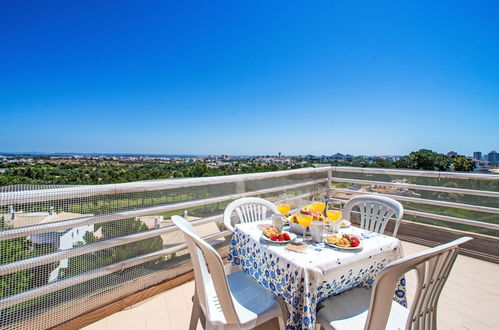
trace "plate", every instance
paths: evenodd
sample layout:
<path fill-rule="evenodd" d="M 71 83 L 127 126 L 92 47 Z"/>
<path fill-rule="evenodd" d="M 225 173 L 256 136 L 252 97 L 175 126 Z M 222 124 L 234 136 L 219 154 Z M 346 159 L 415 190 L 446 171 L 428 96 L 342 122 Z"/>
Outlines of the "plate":
<path fill-rule="evenodd" d="M 360 242 L 360 243 L 358 246 L 354 247 L 345 247 L 339 246 L 332 244 L 331 244 L 326 241 L 326 237 L 324 237 L 324 241 L 325 245 L 329 246 L 330 247 L 341 250 L 357 250 L 362 249 L 363 245 L 363 241 L 357 236 L 355 235 L 351 235 L 351 236 L 359 238 Z"/>
<path fill-rule="evenodd" d="M 357 250 L 362 249 L 363 245 L 363 244 L 362 240 L 359 245 L 360 246 L 354 247 L 344 247 L 331 244 L 330 244 L 326 241 L 324 241 L 325 245 L 326 245 L 333 248 L 341 250 Z"/>
<path fill-rule="evenodd" d="M 274 241 L 269 238 L 262 233 L 261 238 L 266 241 L 271 243 L 278 244 L 284 244 L 292 242 L 298 236 L 293 233 L 285 231 L 284 231 L 280 233 L 282 233 L 286 232 L 290 236 L 290 240 L 284 241 Z"/>
<path fill-rule="evenodd" d="M 347 223 L 344 225 L 339 226 L 342 228 L 346 228 L 351 226 L 351 222 L 347 220 L 343 220 L 339 223 L 341 224 L 343 221 Z"/>

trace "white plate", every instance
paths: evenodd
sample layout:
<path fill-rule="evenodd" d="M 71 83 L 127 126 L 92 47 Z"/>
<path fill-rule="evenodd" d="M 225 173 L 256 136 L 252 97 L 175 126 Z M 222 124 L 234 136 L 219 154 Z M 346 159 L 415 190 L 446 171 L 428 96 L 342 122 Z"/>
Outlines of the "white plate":
<path fill-rule="evenodd" d="M 274 241 L 272 240 L 262 233 L 261 238 L 266 241 L 271 243 L 278 244 L 283 244 L 292 242 L 298 236 L 293 233 L 285 231 L 284 231 L 280 233 L 284 233 L 286 232 L 290 236 L 290 240 L 280 241 Z"/>
<path fill-rule="evenodd" d="M 324 239 L 325 246 L 326 245 L 333 248 L 341 250 L 357 250 L 362 249 L 363 245 L 363 242 L 359 237 L 360 243 L 358 246 L 354 247 L 345 247 L 334 245 L 329 243 L 325 240 L 326 236 Z M 357 237 L 358 239 L 358 236 L 354 236 Z"/>

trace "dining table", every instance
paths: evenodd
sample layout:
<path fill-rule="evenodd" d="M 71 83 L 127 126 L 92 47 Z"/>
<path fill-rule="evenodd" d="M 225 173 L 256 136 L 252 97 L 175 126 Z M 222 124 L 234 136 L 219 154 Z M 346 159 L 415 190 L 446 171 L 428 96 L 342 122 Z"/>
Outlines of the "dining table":
<path fill-rule="evenodd" d="M 352 226 L 340 230 L 340 234 L 346 233 L 360 237 L 362 247 L 355 250 L 346 250 L 332 247 L 324 242 L 314 243 L 307 241 L 303 252 L 298 252 L 287 249 L 286 245 L 291 243 L 280 244 L 272 242 L 262 237 L 262 229 L 271 225 L 270 220 L 260 222 L 240 223 L 235 226 L 231 241 L 227 260 L 230 266 L 237 267 L 251 276 L 259 283 L 284 301 L 288 311 L 288 317 L 286 321 L 286 329 L 292 330 L 305 329 L 315 329 L 316 309 L 319 302 L 327 298 L 358 286 L 368 288 L 372 286 L 377 275 L 383 268 L 391 262 L 403 257 L 403 253 L 400 240 L 395 237 L 369 231 Z M 394 293 L 394 300 L 407 307 L 405 284 L 405 280 L 403 276 L 399 281 Z"/>

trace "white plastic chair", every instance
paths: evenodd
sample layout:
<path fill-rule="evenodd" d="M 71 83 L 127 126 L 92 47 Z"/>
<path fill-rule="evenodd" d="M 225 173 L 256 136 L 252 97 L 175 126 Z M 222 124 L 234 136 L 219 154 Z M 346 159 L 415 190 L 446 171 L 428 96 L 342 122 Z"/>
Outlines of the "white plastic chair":
<path fill-rule="evenodd" d="M 246 198 L 241 198 L 234 201 L 230 203 L 227 207 L 224 212 L 224 223 L 226 228 L 234 232 L 234 229 L 231 220 L 232 214 L 235 210 L 241 223 L 254 222 L 263 220 L 267 218 L 267 212 L 270 211 L 275 214 L 279 213 L 276 205 L 271 202 L 261 198 L 251 197 Z"/>
<path fill-rule="evenodd" d="M 393 233 L 394 238 L 397 234 L 398 228 L 404 212 L 403 206 L 396 200 L 384 196 L 363 195 L 354 197 L 347 201 L 343 209 L 343 214 L 345 219 L 350 221 L 351 212 L 354 207 L 359 206 L 361 218 L 360 228 L 379 233 L 384 233 L 386 225 L 391 217 L 395 215 L 396 221 Z"/>
<path fill-rule="evenodd" d="M 379 273 L 372 289 L 357 288 L 327 299 L 321 303 L 317 315 L 317 322 L 321 325 L 321 329 L 349 330 L 356 329 L 375 330 L 390 329 L 436 329 L 437 325 L 436 319 L 438 299 L 458 254 L 458 246 L 472 239 L 467 236 L 453 241 L 392 262 Z M 415 297 L 410 310 L 393 301 L 394 292 L 401 276 L 414 269 L 417 274 L 417 285 Z"/>
<path fill-rule="evenodd" d="M 172 220 L 175 224 L 184 234 L 189 250 L 193 266 L 195 282 L 195 291 L 189 330 L 195 330 L 199 319 L 206 330 L 218 329 L 251 329 L 267 321 L 277 317 L 279 321 L 280 328 L 284 329 L 285 306 L 269 291 L 264 288 L 249 275 L 241 271 L 226 275 L 221 257 L 214 248 L 196 234 L 192 225 L 186 220 L 179 216 L 173 216 Z"/>

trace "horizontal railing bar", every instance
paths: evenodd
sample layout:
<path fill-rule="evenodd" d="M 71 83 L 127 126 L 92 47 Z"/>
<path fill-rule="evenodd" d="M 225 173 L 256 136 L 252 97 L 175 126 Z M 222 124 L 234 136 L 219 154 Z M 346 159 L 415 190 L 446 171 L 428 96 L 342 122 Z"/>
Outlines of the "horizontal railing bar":
<path fill-rule="evenodd" d="M 58 281 L 5 298 L 0 299 L 0 310 L 11 307 L 17 304 L 57 291 L 100 277 L 138 265 L 158 258 L 163 257 L 187 248 L 187 243 L 181 243 L 181 244 L 171 247 L 122 261 L 96 269 L 88 271 L 79 275 Z M 218 239 L 233 234 L 228 230 L 204 237 L 205 240 L 209 241 Z"/>
<path fill-rule="evenodd" d="M 433 205 L 445 207 L 464 209 L 482 212 L 499 214 L 499 208 L 497 208 L 482 206 L 451 202 L 443 201 L 432 200 L 420 198 L 416 198 L 396 195 L 378 193 L 370 192 L 363 192 L 346 189 L 340 188 L 332 188 L 333 191 L 358 195 L 361 194 L 375 195 L 389 197 L 398 200 L 423 204 Z"/>
<path fill-rule="evenodd" d="M 460 218 L 424 212 L 407 209 L 404 209 L 404 214 L 406 214 L 439 220 L 446 222 L 450 222 L 455 223 L 468 225 L 483 228 L 495 230 L 499 230 L 499 225 L 497 224 L 490 223 L 479 221 Z M 332 200 L 337 201 L 343 203 L 345 203 L 349 200 L 338 198 L 331 198 Z"/>
<path fill-rule="evenodd" d="M 171 232 L 178 231 L 177 227 L 172 225 L 164 228 L 150 230 L 126 236 L 116 237 L 90 244 L 88 244 L 35 257 L 5 264 L 0 265 L 0 276 L 26 269 L 78 256 L 110 248 L 135 242 L 169 233 Z M 195 226 L 206 223 L 219 221 L 223 219 L 223 215 L 222 214 L 196 220 L 190 222 Z"/>
<path fill-rule="evenodd" d="M 323 190 L 319 190 L 313 191 L 303 194 L 295 196 L 288 197 L 287 199 L 289 200 L 302 199 L 307 198 L 313 196 L 317 194 L 326 193 L 327 191 L 327 189 L 321 189 Z"/>
<path fill-rule="evenodd" d="M 70 187 L 36 190 L 6 192 L 0 193 L 0 206 L 7 206 L 13 204 L 24 203 L 41 202 L 64 199 L 79 198 L 104 195 L 130 193 L 162 190 L 229 183 L 241 182 L 296 175 L 319 173 L 325 172 L 331 167 L 323 167 L 319 168 L 305 168 L 289 170 L 258 173 L 208 177 L 151 180 L 125 183 L 98 185 L 82 185 Z"/>
<path fill-rule="evenodd" d="M 483 222 L 479 221 L 460 218 L 430 213 L 412 210 L 405 210 L 404 213 L 407 214 L 426 218 L 430 218 L 443 221 L 448 222 L 467 225 L 489 229 L 495 230 L 499 230 L 499 225 L 497 224 Z"/>
<path fill-rule="evenodd" d="M 499 192 L 493 191 L 478 190 L 457 188 L 438 186 L 421 185 L 415 184 L 396 183 L 380 181 L 365 180 L 344 178 L 332 177 L 332 182 L 349 183 L 367 184 L 374 185 L 381 185 L 393 187 L 404 188 L 419 190 L 433 191 L 462 194 L 482 196 L 491 197 L 495 197 L 499 198 Z"/>
<path fill-rule="evenodd" d="M 458 172 L 451 172 L 429 171 L 414 170 L 404 169 L 393 169 L 371 168 L 351 167 L 347 167 L 333 166 L 332 169 L 337 172 L 363 173 L 366 174 L 384 174 L 389 175 L 412 176 L 424 177 L 445 178 L 468 179 L 476 179 L 499 180 L 499 175 L 489 174 L 466 173 Z"/>
<path fill-rule="evenodd" d="M 0 231 L 0 241 L 20 237 L 47 232 L 59 231 L 81 226 L 113 221 L 151 214 L 160 213 L 200 206 L 208 204 L 227 201 L 245 197 L 266 194 L 286 190 L 291 190 L 310 185 L 319 184 L 327 182 L 326 178 L 269 188 L 253 191 L 220 196 L 183 202 L 166 204 L 147 208 L 104 215 L 92 216 L 57 222 L 35 225 L 36 226 L 23 227 Z"/>

